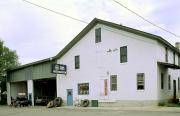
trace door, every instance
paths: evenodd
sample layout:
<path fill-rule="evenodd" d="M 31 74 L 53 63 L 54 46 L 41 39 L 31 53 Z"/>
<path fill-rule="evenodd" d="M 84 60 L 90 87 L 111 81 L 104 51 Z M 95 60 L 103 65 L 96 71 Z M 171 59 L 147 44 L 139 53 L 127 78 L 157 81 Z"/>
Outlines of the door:
<path fill-rule="evenodd" d="M 173 98 L 176 99 L 176 80 L 173 80 Z"/>
<path fill-rule="evenodd" d="M 67 89 L 67 104 L 68 106 L 72 106 L 73 104 L 73 90 L 71 89 Z"/>

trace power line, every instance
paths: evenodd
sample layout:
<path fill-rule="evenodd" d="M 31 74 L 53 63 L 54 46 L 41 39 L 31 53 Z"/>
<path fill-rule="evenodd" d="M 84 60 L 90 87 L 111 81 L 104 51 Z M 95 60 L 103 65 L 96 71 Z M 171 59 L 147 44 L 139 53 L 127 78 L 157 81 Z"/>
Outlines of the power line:
<path fill-rule="evenodd" d="M 143 20 L 156 27 L 174 36 L 178 38 L 180 38 L 180 36 L 162 27 L 157 25 L 154 23 L 148 20 L 136 12 L 130 9 L 126 6 L 119 2 L 115 0 L 113 0 L 114 2 L 118 4 L 122 7 L 126 9 L 132 13 L 136 15 Z"/>
<path fill-rule="evenodd" d="M 22 0 L 22 1 L 30 4 L 35 6 L 46 10 L 54 13 L 68 18 L 78 21 L 83 23 L 88 24 L 88 22 L 78 19 L 73 17 L 60 12 L 55 11 L 53 10 L 40 5 L 30 2 L 26 0 Z M 144 17 L 133 11 L 119 2 L 115 0 L 112 0 L 117 3 L 123 7 L 128 10 L 142 19 L 147 22 L 154 26 L 159 28 L 166 32 L 171 34 L 178 38 L 180 38 L 180 36 L 175 34 L 176 33 L 174 33 L 163 28 L 159 26 L 144 18 Z M 106 29 L 104 30 L 108 30 L 108 31 L 110 30 Z"/>
<path fill-rule="evenodd" d="M 22 1 L 30 4 L 38 7 L 52 12 L 56 14 L 64 16 L 70 18 L 74 20 L 79 21 L 83 23 L 88 24 L 88 22 L 75 18 L 67 15 L 63 13 L 58 12 L 45 7 L 39 5 L 28 1 L 26 0 L 22 0 Z"/>
<path fill-rule="evenodd" d="M 55 11 L 50 9 L 37 4 L 24 0 L 21 0 L 28 3 L 32 5 L 46 10 L 54 13 L 58 15 L 60 15 L 74 20 L 87 24 L 90 24 L 88 22 L 75 18 L 65 14 Z M 119 33 L 115 31 L 114 31 L 101 27 L 102 29 L 115 33 Z M 98 26 L 97 25 L 97 27 L 98 27 Z"/>

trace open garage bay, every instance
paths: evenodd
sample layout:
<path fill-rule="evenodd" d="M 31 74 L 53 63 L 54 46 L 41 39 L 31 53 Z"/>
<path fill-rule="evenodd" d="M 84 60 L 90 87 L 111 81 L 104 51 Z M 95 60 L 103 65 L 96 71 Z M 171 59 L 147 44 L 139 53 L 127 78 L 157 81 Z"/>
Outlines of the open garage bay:
<path fill-rule="evenodd" d="M 48 79 L 44 79 L 38 80 L 34 80 L 34 93 L 35 105 L 46 105 L 49 101 L 54 99 L 56 96 L 56 80 L 55 78 L 52 78 Z"/>

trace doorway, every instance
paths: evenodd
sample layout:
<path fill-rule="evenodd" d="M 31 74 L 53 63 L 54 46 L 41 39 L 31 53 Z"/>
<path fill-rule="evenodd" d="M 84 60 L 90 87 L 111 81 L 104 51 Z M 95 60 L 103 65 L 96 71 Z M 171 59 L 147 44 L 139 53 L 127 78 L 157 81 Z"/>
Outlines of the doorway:
<path fill-rule="evenodd" d="M 176 80 L 173 80 L 173 98 L 176 99 Z"/>
<path fill-rule="evenodd" d="M 67 89 L 67 104 L 68 106 L 72 106 L 73 104 L 73 90 L 71 89 Z"/>

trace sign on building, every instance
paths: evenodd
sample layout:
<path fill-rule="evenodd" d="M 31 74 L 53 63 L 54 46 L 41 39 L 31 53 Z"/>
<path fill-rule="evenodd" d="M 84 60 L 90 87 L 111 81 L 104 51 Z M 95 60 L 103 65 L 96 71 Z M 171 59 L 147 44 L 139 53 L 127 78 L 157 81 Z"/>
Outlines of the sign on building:
<path fill-rule="evenodd" d="M 52 64 L 51 69 L 52 69 L 52 73 L 59 74 L 67 74 L 67 69 L 66 65 L 62 64 Z"/>

